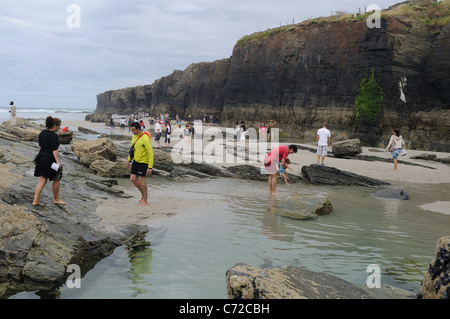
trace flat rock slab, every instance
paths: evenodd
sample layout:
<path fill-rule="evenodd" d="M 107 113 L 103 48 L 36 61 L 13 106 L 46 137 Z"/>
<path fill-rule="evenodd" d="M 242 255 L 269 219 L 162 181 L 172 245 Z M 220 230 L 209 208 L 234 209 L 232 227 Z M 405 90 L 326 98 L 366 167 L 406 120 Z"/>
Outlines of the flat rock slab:
<path fill-rule="evenodd" d="M 336 168 L 317 164 L 312 164 L 309 166 L 302 166 L 302 173 L 305 181 L 307 181 L 313 184 L 331 185 L 338 186 L 363 186 L 367 187 L 372 186 L 389 185 L 389 183 L 379 180 L 367 177 L 349 172 L 340 170 Z"/>
<path fill-rule="evenodd" d="M 297 219 L 302 219 L 304 220 L 316 218 L 317 216 L 329 214 L 333 211 L 333 207 L 330 201 L 327 197 L 319 196 L 291 196 L 277 202 L 274 209 L 271 210 L 272 213 L 282 216 Z"/>
<path fill-rule="evenodd" d="M 374 299 L 374 297 L 361 288 L 353 284 L 332 275 L 321 272 L 315 272 L 292 266 L 288 266 L 281 268 L 275 268 L 259 269 L 242 263 L 238 263 L 226 272 L 226 276 L 227 294 L 229 299 Z"/>
<path fill-rule="evenodd" d="M 404 191 L 399 189 L 385 189 L 372 194 L 370 195 L 378 198 L 389 199 L 408 200 L 409 198 L 408 194 Z"/>

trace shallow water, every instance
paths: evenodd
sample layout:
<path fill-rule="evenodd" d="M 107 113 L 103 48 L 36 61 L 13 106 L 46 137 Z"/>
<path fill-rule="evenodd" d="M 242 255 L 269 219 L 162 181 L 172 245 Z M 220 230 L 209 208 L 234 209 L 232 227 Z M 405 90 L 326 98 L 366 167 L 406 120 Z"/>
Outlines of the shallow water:
<path fill-rule="evenodd" d="M 389 285 L 419 293 L 423 276 L 432 258 L 437 240 L 441 237 L 450 233 L 450 215 L 428 211 L 418 208 L 423 204 L 446 200 L 450 184 L 392 185 L 403 188 L 410 196 L 408 201 L 382 200 L 368 195 L 379 189 L 352 187 L 327 187 L 298 184 L 280 185 L 278 200 L 290 195 L 317 194 L 328 195 L 335 210 L 329 215 L 319 217 L 313 220 L 296 220 L 275 215 L 270 212 L 275 202 L 267 197 L 266 183 L 223 178 L 198 182 L 172 183 L 163 178 L 153 177 L 150 184 L 150 188 L 169 191 L 172 199 L 194 198 L 207 204 L 194 207 L 185 207 L 185 213 L 154 223 L 145 238 L 149 245 L 136 248 L 118 247 L 114 253 L 97 264 L 81 281 L 81 288 L 61 287 L 61 298 L 226 298 L 225 271 L 240 261 L 256 267 L 271 267 L 291 265 L 328 273 L 363 287 L 369 275 L 366 268 L 372 264 L 378 264 L 381 270 L 381 286 Z M 20 297 L 33 298 L 29 293 Z"/>

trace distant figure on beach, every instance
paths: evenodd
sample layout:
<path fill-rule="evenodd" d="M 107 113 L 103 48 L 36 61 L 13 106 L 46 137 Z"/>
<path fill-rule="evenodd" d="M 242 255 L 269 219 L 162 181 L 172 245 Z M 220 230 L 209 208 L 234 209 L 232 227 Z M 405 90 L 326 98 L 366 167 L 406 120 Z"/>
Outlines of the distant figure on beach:
<path fill-rule="evenodd" d="M 292 170 L 288 165 L 290 164 L 290 160 L 288 159 L 286 159 L 285 167 L 281 165 L 278 171 L 279 176 L 283 178 L 285 182 L 286 185 L 291 185 L 288 182 L 289 179 L 287 175 L 286 169 L 290 169 L 292 172 Z"/>
<path fill-rule="evenodd" d="M 120 121 L 120 126 L 121 132 L 124 132 L 125 130 L 125 126 L 127 123 L 126 119 L 124 117 L 123 116 Z"/>
<path fill-rule="evenodd" d="M 394 171 L 397 172 L 398 170 L 397 163 L 397 159 L 400 154 L 401 150 L 405 147 L 405 144 L 399 130 L 397 129 L 393 129 L 392 133 L 393 133 L 388 144 L 385 151 L 387 152 L 387 151 L 391 152 L 392 157 L 394 161 Z"/>
<path fill-rule="evenodd" d="M 192 134 L 188 123 L 186 123 L 185 128 L 183 132 L 183 134 L 184 142 L 190 144 L 191 142 L 191 134 Z"/>
<path fill-rule="evenodd" d="M 244 122 L 242 121 L 241 120 L 240 129 L 240 143 L 241 141 L 244 145 L 246 141 L 246 127 Z"/>
<path fill-rule="evenodd" d="M 324 165 L 324 161 L 325 157 L 327 154 L 327 149 L 331 144 L 331 134 L 329 130 L 327 128 L 327 123 L 324 123 L 322 128 L 318 130 L 317 135 L 316 143 L 317 147 L 317 164 L 321 164 Z"/>
<path fill-rule="evenodd" d="M 160 143 L 161 133 L 162 133 L 161 124 L 160 125 L 159 121 L 156 121 L 154 130 L 155 132 L 155 148 L 159 148 L 161 147 Z"/>
<path fill-rule="evenodd" d="M 154 156 L 150 138 L 147 132 L 142 132 L 140 124 L 137 121 L 131 124 L 131 132 L 133 133 L 132 144 L 127 161 L 127 168 L 130 168 L 130 162 L 131 164 L 131 169 L 130 180 L 141 193 L 141 198 L 139 201 L 139 207 L 148 206 L 148 191 L 145 177 L 151 175 L 153 166 Z"/>
<path fill-rule="evenodd" d="M 165 146 L 170 146 L 170 142 L 172 130 L 170 121 L 168 121 L 166 126 L 165 137 Z"/>
<path fill-rule="evenodd" d="M 39 135 L 39 142 L 40 150 L 35 160 L 35 167 L 34 176 L 41 178 L 36 186 L 34 195 L 33 206 L 37 206 L 42 205 L 39 200 L 40 195 L 48 180 L 53 181 L 52 190 L 53 190 L 54 204 L 64 205 L 66 203 L 59 199 L 60 182 L 62 175 L 62 167 L 60 162 L 58 149 L 60 145 L 58 135 L 55 133 L 60 129 L 61 123 L 60 119 L 49 116 L 46 119 L 45 124 L 47 129 L 43 130 Z"/>
<path fill-rule="evenodd" d="M 13 101 L 11 101 L 10 104 L 10 110 L 9 110 L 11 118 L 10 121 L 11 125 L 16 125 L 16 114 L 17 110 L 16 106 L 15 106 Z"/>
<path fill-rule="evenodd" d="M 272 141 L 273 139 L 273 129 L 272 131 L 274 124 L 275 126 L 276 122 L 272 120 L 270 120 L 267 126 L 267 141 Z"/>
<path fill-rule="evenodd" d="M 259 140 L 262 141 L 267 141 L 267 139 L 266 135 L 268 127 L 263 123 L 257 123 L 259 126 Z"/>
<path fill-rule="evenodd" d="M 236 142 L 238 143 L 240 142 L 241 134 L 241 127 L 239 123 L 240 122 L 236 122 L 235 132 L 236 136 Z"/>
<path fill-rule="evenodd" d="M 268 181 L 269 185 L 269 191 L 271 195 L 278 195 L 276 191 L 277 182 L 278 178 L 278 171 L 280 166 L 286 167 L 286 161 L 289 155 L 290 154 L 297 153 L 297 146 L 293 145 L 288 145 L 290 146 L 281 145 L 276 147 L 270 152 L 265 156 L 264 163 L 265 169 L 270 173 Z"/>

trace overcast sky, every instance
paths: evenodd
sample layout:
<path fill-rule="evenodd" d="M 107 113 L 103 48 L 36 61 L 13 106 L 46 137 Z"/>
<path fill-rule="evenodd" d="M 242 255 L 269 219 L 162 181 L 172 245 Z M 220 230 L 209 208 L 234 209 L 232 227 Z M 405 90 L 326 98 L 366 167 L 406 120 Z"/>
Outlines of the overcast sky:
<path fill-rule="evenodd" d="M 96 95 L 108 90 L 153 83 L 157 79 L 170 74 L 176 69 L 183 70 L 195 62 L 209 62 L 230 57 L 235 43 L 245 35 L 286 24 L 297 23 L 312 18 L 331 15 L 331 11 L 342 11 L 353 13 L 371 4 L 377 4 L 382 10 L 402 0 L 341 1 L 329 0 L 29 0 L 2 0 L 0 15 L 0 106 L 6 107 L 12 99 L 18 107 L 67 108 L 85 108 L 92 111 L 96 106 Z"/>

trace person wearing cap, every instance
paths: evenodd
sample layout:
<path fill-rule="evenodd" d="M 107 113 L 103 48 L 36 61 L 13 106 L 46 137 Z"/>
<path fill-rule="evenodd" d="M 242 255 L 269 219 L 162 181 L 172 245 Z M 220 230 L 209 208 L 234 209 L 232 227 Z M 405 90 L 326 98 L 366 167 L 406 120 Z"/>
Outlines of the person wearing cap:
<path fill-rule="evenodd" d="M 131 132 L 133 133 L 132 146 L 130 149 L 130 154 L 127 160 L 127 168 L 130 168 L 130 162 L 131 164 L 131 169 L 130 180 L 140 192 L 142 196 L 139 202 L 139 207 L 148 206 L 148 191 L 145 179 L 146 176 L 150 176 L 152 172 L 154 160 L 154 155 L 151 143 L 151 138 L 147 132 L 142 132 L 140 123 L 134 121 L 131 125 Z"/>

